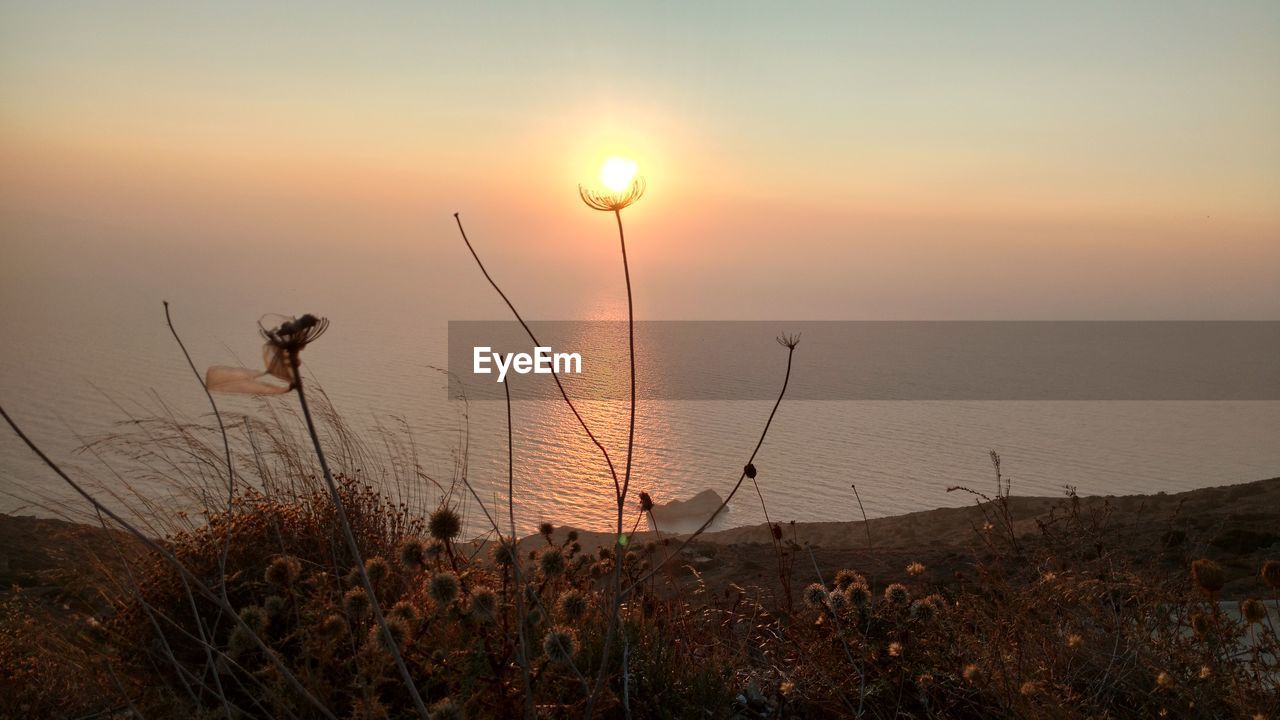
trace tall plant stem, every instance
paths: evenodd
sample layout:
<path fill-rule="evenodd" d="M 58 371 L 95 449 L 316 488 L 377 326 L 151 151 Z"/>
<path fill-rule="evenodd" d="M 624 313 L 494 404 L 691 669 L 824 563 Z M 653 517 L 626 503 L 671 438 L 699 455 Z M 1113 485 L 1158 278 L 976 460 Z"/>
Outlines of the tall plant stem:
<path fill-rule="evenodd" d="M 529 664 L 529 655 L 524 611 L 523 607 L 524 593 L 519 566 L 520 562 L 514 507 L 514 451 L 511 401 L 508 383 L 503 383 L 506 404 L 508 452 L 508 509 L 511 538 L 509 551 L 515 589 L 518 639 L 519 643 L 519 660 L 524 688 L 524 699 L 525 715 L 528 720 L 536 718 Z"/>
<path fill-rule="evenodd" d="M 430 714 L 389 629 L 372 583 L 365 569 L 363 559 L 346 514 L 345 508 L 328 465 L 306 398 L 300 370 L 300 364 L 297 352 L 289 352 L 289 360 L 294 380 L 293 384 L 303 411 L 305 421 L 342 530 L 356 566 L 356 570 L 370 602 L 370 606 L 380 630 L 383 642 L 390 651 L 405 686 L 420 716 L 425 720 L 429 720 Z"/>
<path fill-rule="evenodd" d="M 615 492 L 621 494 L 622 490 L 616 469 L 607 450 L 590 429 L 582 416 L 568 395 L 554 367 L 551 373 L 554 381 L 561 395 L 587 436 L 598 449 L 603 457 L 615 486 Z M 485 278 L 499 295 L 536 346 L 541 345 L 532 330 L 522 317 L 513 304 L 489 273 L 469 240 L 461 221 L 459 213 L 454 213 L 455 220 L 463 240 Z"/>
<path fill-rule="evenodd" d="M 783 383 L 778 397 L 769 415 L 759 439 L 748 460 L 747 465 L 751 465 L 766 437 L 772 422 L 785 395 L 791 373 L 795 344 L 788 344 L 788 354 L 786 370 Z M 728 495 L 700 527 L 686 538 L 675 551 L 671 553 L 671 557 L 677 557 L 691 542 L 705 531 L 725 508 L 740 488 L 747 476 L 745 466 L 736 484 Z M 623 594 L 628 594 L 652 577 L 662 568 L 661 564 L 631 584 Z"/>

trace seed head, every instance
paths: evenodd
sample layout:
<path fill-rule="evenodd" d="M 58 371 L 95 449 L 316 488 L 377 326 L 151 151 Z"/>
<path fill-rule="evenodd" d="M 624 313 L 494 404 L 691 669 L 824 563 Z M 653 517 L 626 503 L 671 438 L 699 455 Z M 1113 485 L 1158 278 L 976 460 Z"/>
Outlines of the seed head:
<path fill-rule="evenodd" d="M 401 565 L 407 569 L 412 570 L 420 570 L 425 566 L 426 558 L 426 549 L 421 539 L 416 537 L 410 537 L 402 540 L 399 550 L 399 556 Z"/>
<path fill-rule="evenodd" d="M 560 548 L 552 546 L 545 549 L 541 554 L 539 560 L 539 564 L 543 575 L 550 577 L 557 576 L 563 573 L 566 565 L 564 555 Z"/>
<path fill-rule="evenodd" d="M 248 606 L 239 611 L 240 619 L 252 630 L 256 633 L 260 633 L 267 625 L 269 621 L 269 617 L 266 611 L 262 607 L 256 606 Z"/>
<path fill-rule="evenodd" d="M 652 498 L 647 492 L 641 491 L 639 495 L 641 511 L 646 512 L 651 511 L 654 505 Z"/>
<path fill-rule="evenodd" d="M 587 609 L 587 599 L 579 590 L 571 589 L 564 592 L 560 597 L 558 603 L 558 610 L 561 617 L 566 623 L 574 623 L 581 619 Z"/>
<path fill-rule="evenodd" d="M 819 583 L 812 583 L 805 588 L 803 592 L 803 597 L 805 604 L 814 609 L 820 609 L 826 605 L 827 591 L 825 587 Z"/>
<path fill-rule="evenodd" d="M 461 518 L 453 509 L 447 506 L 442 506 L 430 514 L 428 522 L 428 532 L 434 539 L 444 542 L 456 537 L 461 532 Z"/>
<path fill-rule="evenodd" d="M 1264 582 L 1272 589 L 1280 589 L 1280 561 L 1274 560 L 1267 560 L 1262 566 L 1260 575 Z"/>
<path fill-rule="evenodd" d="M 977 684 L 981 682 L 984 675 L 981 669 L 975 664 L 970 663 L 963 668 L 962 675 L 963 679 L 973 684 Z"/>
<path fill-rule="evenodd" d="M 429 584 L 429 593 L 435 601 L 441 605 L 447 605 L 453 602 L 458 596 L 460 585 L 457 575 L 448 571 L 435 573 L 432 577 Z"/>
<path fill-rule="evenodd" d="M 365 565 L 365 572 L 372 584 L 377 585 L 386 580 L 390 573 L 390 567 L 384 558 L 374 556 L 366 560 Z"/>
<path fill-rule="evenodd" d="M 503 566 L 509 566 L 514 564 L 518 552 L 514 541 L 509 539 L 500 539 L 494 543 L 492 550 L 492 554 L 494 561 Z"/>
<path fill-rule="evenodd" d="M 481 623 L 491 623 L 496 616 L 498 602 L 495 592 L 485 586 L 472 591 L 469 608 L 473 617 Z"/>
<path fill-rule="evenodd" d="M 899 583 L 893 583 L 886 588 L 884 596 L 886 601 L 891 605 L 899 607 L 906 606 L 910 599 L 910 594 L 906 586 Z"/>
<path fill-rule="evenodd" d="M 539 533 L 546 537 L 549 541 L 554 531 L 554 526 L 548 522 L 542 522 L 539 526 Z"/>
<path fill-rule="evenodd" d="M 753 479 L 757 478 L 757 470 L 753 463 L 747 463 L 744 468 L 744 473 L 748 478 Z"/>
<path fill-rule="evenodd" d="M 842 591 L 847 590 L 851 585 L 858 584 L 865 584 L 865 578 L 857 572 L 847 569 L 837 571 L 834 582 L 836 588 Z"/>
<path fill-rule="evenodd" d="M 402 648 L 411 634 L 408 626 L 402 618 L 391 616 L 386 618 L 386 633 L 382 633 L 382 628 L 376 624 L 370 629 L 369 636 L 370 643 L 376 642 L 386 650 Z"/>
<path fill-rule="evenodd" d="M 277 616 L 283 611 L 286 605 L 286 601 L 284 597 L 277 595 L 271 595 L 264 600 L 263 609 L 272 617 Z"/>
<path fill-rule="evenodd" d="M 408 601 L 401 601 L 391 608 L 389 615 L 401 619 L 411 627 L 416 625 L 419 619 L 419 613 L 417 607 Z"/>
<path fill-rule="evenodd" d="M 553 662 L 564 664 L 570 663 L 577 652 L 577 640 L 576 635 L 572 629 L 562 626 L 550 629 L 544 639 L 543 646 L 544 651 L 548 658 Z"/>
<path fill-rule="evenodd" d="M 1260 623 L 1267 618 L 1268 611 L 1264 603 L 1255 598 L 1249 598 L 1240 602 L 1240 610 L 1242 617 L 1250 623 Z"/>
<path fill-rule="evenodd" d="M 1191 615 L 1190 620 L 1190 624 L 1193 630 L 1197 635 L 1202 637 L 1207 635 L 1212 628 L 1212 619 L 1208 614 L 1201 612 L 1196 612 Z"/>
<path fill-rule="evenodd" d="M 370 601 L 368 596 L 363 588 L 354 588 L 344 593 L 344 606 L 348 614 L 354 617 L 362 617 L 370 608 Z"/>
<path fill-rule="evenodd" d="M 906 566 L 905 570 L 909 575 L 918 576 L 924 573 L 926 569 L 925 565 L 917 561 L 914 561 Z"/>
<path fill-rule="evenodd" d="M 1198 559 L 1192 563 L 1191 570 L 1192 578 L 1200 588 L 1211 594 L 1220 591 L 1225 584 L 1226 580 L 1225 574 L 1220 566 L 1211 560 L 1205 559 Z"/>
<path fill-rule="evenodd" d="M 588 189 L 582 186 L 579 187 L 581 200 L 590 208 L 601 211 L 617 212 L 633 204 L 643 196 L 646 186 L 643 178 L 637 177 L 625 191 L 616 193 L 603 192 Z"/>
<path fill-rule="evenodd" d="M 869 606 L 872 600 L 872 595 L 868 586 L 863 583 L 856 583 L 846 588 L 845 593 L 851 605 L 858 608 L 865 608 Z"/>
<path fill-rule="evenodd" d="M 320 630 L 322 634 L 328 637 L 338 637 L 345 634 L 347 630 L 347 621 L 340 615 L 335 613 L 326 616 L 320 625 Z"/>
<path fill-rule="evenodd" d="M 296 582 L 301 573 L 301 564 L 297 558 L 286 555 L 274 557 L 264 573 L 264 579 L 271 584 L 283 587 L 289 586 Z"/>
<path fill-rule="evenodd" d="M 777 523 L 773 523 L 770 528 L 772 536 L 775 540 L 781 540 L 783 536 L 783 533 L 781 525 Z"/>

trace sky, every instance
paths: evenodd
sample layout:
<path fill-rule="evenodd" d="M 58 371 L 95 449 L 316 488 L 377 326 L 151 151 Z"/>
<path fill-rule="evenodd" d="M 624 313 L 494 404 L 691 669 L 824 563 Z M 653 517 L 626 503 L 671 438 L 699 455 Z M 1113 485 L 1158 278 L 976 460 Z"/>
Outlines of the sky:
<path fill-rule="evenodd" d="M 582 207 L 575 192 L 611 154 L 634 158 L 649 185 L 645 199 L 626 212 L 639 316 L 654 319 L 1275 319 L 1280 308 L 1280 4 L 1272 2 L 982 3 L 81 3 L 9 1 L 0 8 L 0 294 L 10 313 L 92 312 L 111 298 L 185 297 L 207 304 L 227 295 L 265 305 L 316 299 L 373 307 L 415 297 L 451 318 L 502 317 L 502 308 L 476 273 L 452 223 L 455 210 L 513 293 L 530 300 L 534 317 L 574 318 L 615 312 L 620 271 L 611 219 Z"/>

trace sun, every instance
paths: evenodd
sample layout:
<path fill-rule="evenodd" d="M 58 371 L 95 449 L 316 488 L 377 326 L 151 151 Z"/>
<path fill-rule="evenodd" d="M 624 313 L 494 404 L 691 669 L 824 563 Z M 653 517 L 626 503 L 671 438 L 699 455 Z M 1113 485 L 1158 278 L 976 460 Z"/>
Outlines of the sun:
<path fill-rule="evenodd" d="M 600 170 L 600 180 L 604 185 L 615 193 L 624 191 L 630 185 L 637 174 L 638 166 L 635 162 L 626 158 L 614 156 L 607 159 Z"/>

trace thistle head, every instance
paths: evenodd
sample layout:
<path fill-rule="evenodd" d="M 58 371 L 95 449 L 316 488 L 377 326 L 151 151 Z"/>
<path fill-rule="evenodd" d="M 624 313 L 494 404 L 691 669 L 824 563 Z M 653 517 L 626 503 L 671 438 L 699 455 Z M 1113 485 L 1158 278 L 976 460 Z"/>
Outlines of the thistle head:
<path fill-rule="evenodd" d="M 1191 564 L 1191 575 L 1196 584 L 1206 592 L 1212 594 L 1221 590 L 1226 582 L 1225 573 L 1219 565 L 1211 560 L 1205 559 L 1198 559 Z"/>
<path fill-rule="evenodd" d="M 386 580 L 390 573 L 390 567 L 386 560 L 380 557 L 375 556 L 367 559 L 365 563 L 365 572 L 371 583 L 375 585 L 379 584 Z"/>
<path fill-rule="evenodd" d="M 409 537 L 402 541 L 399 550 L 399 556 L 401 565 L 407 569 L 414 570 L 419 570 L 424 567 L 426 559 L 426 550 L 424 545 L 420 539 L 416 537 Z"/>
<path fill-rule="evenodd" d="M 498 604 L 497 596 L 494 591 L 486 587 L 481 587 L 472 592 L 470 600 L 469 609 L 473 617 L 482 623 L 492 622 L 496 616 Z"/>
<path fill-rule="evenodd" d="M 370 608 L 370 601 L 368 596 L 363 588 L 353 588 L 344 594 L 343 602 L 346 612 L 353 617 L 362 617 Z"/>
<path fill-rule="evenodd" d="M 428 531 L 433 538 L 442 542 L 450 540 L 458 535 L 461 531 L 461 520 L 458 514 L 451 508 L 447 506 L 442 506 L 431 513 L 428 522 Z"/>
<path fill-rule="evenodd" d="M 794 350 L 800 341 L 801 335 L 800 333 L 788 334 L 787 332 L 779 335 L 776 339 L 778 343 L 789 350 Z"/>
<path fill-rule="evenodd" d="M 587 599 L 580 591 L 571 589 L 563 593 L 560 597 L 558 603 L 558 612 L 565 622 L 569 623 L 573 623 L 581 619 L 586 612 L 587 608 Z"/>
<path fill-rule="evenodd" d="M 910 594 L 906 586 L 899 583 L 893 583 L 888 586 L 885 591 L 884 598 L 888 604 L 898 607 L 906 606 L 910 599 Z"/>
<path fill-rule="evenodd" d="M 834 582 L 836 588 L 842 591 L 846 590 L 851 586 L 857 584 L 866 584 L 865 578 L 855 571 L 848 569 L 844 569 L 837 572 Z"/>
<path fill-rule="evenodd" d="M 436 602 L 442 605 L 446 605 L 453 602 L 458 596 L 460 585 L 459 579 L 454 573 L 446 571 L 434 574 L 429 583 L 429 593 Z"/>
<path fill-rule="evenodd" d="M 539 562 L 540 568 L 544 576 L 551 577 L 559 575 L 563 573 L 566 565 L 563 552 L 559 547 L 549 547 L 540 555 Z"/>
<path fill-rule="evenodd" d="M 1280 590 L 1280 561 L 1274 560 L 1267 560 L 1263 565 L 1261 569 L 1260 575 L 1264 582 L 1272 589 Z"/>
<path fill-rule="evenodd" d="M 562 626 L 551 629 L 544 638 L 543 647 L 546 656 L 554 663 L 567 664 L 571 662 L 577 651 L 577 640 L 576 635 L 572 629 Z"/>
<path fill-rule="evenodd" d="M 271 584 L 284 587 L 292 585 L 299 577 L 301 573 L 301 564 L 297 558 L 285 555 L 274 558 L 268 566 L 264 574 L 264 579 Z"/>
<path fill-rule="evenodd" d="M 651 511 L 654 505 L 652 498 L 647 492 L 641 491 L 639 494 L 640 506 L 641 512 L 647 512 Z"/>
<path fill-rule="evenodd" d="M 504 566 L 509 566 L 515 563 L 518 551 L 515 542 L 509 539 L 499 539 L 494 544 L 492 550 L 492 555 L 495 562 Z"/>
<path fill-rule="evenodd" d="M 1255 598 L 1248 598 L 1240 602 L 1240 609 L 1241 615 L 1248 623 L 1260 623 L 1266 619 L 1268 612 L 1267 608 L 1263 602 Z"/>
<path fill-rule="evenodd" d="M 826 589 L 821 583 L 811 583 L 804 589 L 802 597 L 806 605 L 814 609 L 819 609 L 825 606 L 828 594 Z"/>
<path fill-rule="evenodd" d="M 308 313 L 298 317 L 291 317 L 284 320 L 276 327 L 268 329 L 259 322 L 260 332 L 267 344 L 273 348 L 295 355 L 324 333 L 328 326 L 328 320 Z"/>

